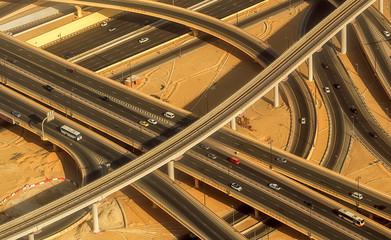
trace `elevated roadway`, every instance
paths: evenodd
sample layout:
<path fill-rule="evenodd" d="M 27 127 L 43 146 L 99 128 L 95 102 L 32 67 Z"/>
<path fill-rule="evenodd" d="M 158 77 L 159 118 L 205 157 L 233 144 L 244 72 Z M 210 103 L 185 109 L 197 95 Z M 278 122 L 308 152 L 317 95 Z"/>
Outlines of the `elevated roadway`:
<path fill-rule="evenodd" d="M 251 104 L 260 97 L 272 88 L 306 59 L 308 55 L 314 52 L 346 24 L 350 21 L 370 5 L 374 1 L 360 1 L 347 1 L 327 18 L 316 28 L 311 31 L 256 77 L 256 80 L 242 88 L 234 95 L 200 119 L 173 137 L 143 155 L 129 164 L 97 180 L 86 187 L 78 190 L 48 205 L 30 213 L 22 218 L 15 219 L 7 224 L 0 226 L 0 236 L 22 236 L 42 227 L 50 222 L 62 217 L 61 215 L 68 214 L 102 199 L 111 192 L 115 191 L 132 182 L 137 180 L 155 169 L 182 155 L 185 150 L 193 146 L 207 137 L 228 122 L 243 108 Z M 23 221 L 23 231 L 10 226 L 17 226 Z M 38 224 L 43 219 L 46 219 L 46 223 Z M 13 228 L 13 233 L 9 232 Z"/>
<path fill-rule="evenodd" d="M 301 186 L 285 177 L 270 171 L 266 168 L 246 161 L 246 158 L 240 158 L 241 162 L 238 166 L 226 160 L 231 156 L 224 149 L 216 147 L 212 151 L 218 157 L 214 161 L 205 156 L 208 151 L 206 151 L 201 155 L 192 151 L 187 152 L 181 160 L 177 162 L 177 168 L 240 200 L 253 207 L 272 216 L 281 222 L 290 226 L 306 235 L 310 235 L 317 239 L 333 239 L 337 236 L 341 239 L 354 239 L 358 238 L 377 239 L 384 239 L 391 236 L 391 231 L 377 223 L 368 219 L 365 227 L 359 228 L 344 220 L 340 219 L 334 210 L 345 207 L 305 187 Z M 238 183 L 242 187 L 242 191 L 238 192 L 229 187 L 232 182 Z M 271 183 L 277 183 L 281 189 L 276 191 L 268 186 Z M 311 208 L 305 204 L 309 201 L 314 205 Z"/>
<path fill-rule="evenodd" d="M 67 152 L 76 160 L 76 164 L 75 169 L 67 169 L 72 171 L 78 170 L 81 176 L 78 185 L 83 186 L 108 173 L 107 165 L 115 166 L 117 162 L 129 162 L 137 157 L 126 150 L 84 127 L 73 122 L 61 115 L 57 114 L 55 120 L 44 124 L 45 135 L 50 141 L 59 146 Z M 245 239 L 238 233 L 232 227 L 211 211 L 203 206 L 185 191 L 157 171 L 146 176 L 139 181 L 133 183 L 133 186 L 155 202 L 174 218 L 200 237 L 204 239 Z M 17 93 L 9 90 L 4 86 L 0 88 L 0 111 L 9 116 L 14 117 L 17 124 L 27 129 L 40 136 L 41 134 L 41 122 L 45 117 L 48 109 Z M 42 232 L 36 235 L 36 238 L 41 239 L 61 230 L 65 228 L 84 216 L 88 213 L 89 209 L 88 207 L 79 211 L 44 228 Z M 83 137 L 82 141 L 76 141 L 60 133 L 59 128 L 63 123 L 81 132 Z M 16 110 L 23 113 L 20 118 L 15 118 L 10 112 Z"/>

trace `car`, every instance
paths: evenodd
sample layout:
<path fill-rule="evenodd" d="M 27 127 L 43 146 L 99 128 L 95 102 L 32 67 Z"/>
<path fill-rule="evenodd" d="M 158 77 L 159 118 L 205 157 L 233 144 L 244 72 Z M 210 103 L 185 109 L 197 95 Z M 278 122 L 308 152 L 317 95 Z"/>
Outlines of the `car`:
<path fill-rule="evenodd" d="M 374 205 L 374 207 L 380 210 L 384 210 L 386 207 L 387 206 L 381 205 Z"/>
<path fill-rule="evenodd" d="M 360 200 L 364 197 L 363 196 L 362 194 L 357 192 L 354 192 L 350 194 L 352 197 Z"/>
<path fill-rule="evenodd" d="M 103 27 L 107 26 L 108 23 L 105 21 L 103 21 L 103 23 L 102 21 L 100 25 Z"/>
<path fill-rule="evenodd" d="M 324 87 L 324 89 L 326 93 L 330 93 L 330 88 L 328 87 Z"/>
<path fill-rule="evenodd" d="M 329 69 L 329 65 L 324 63 L 321 63 L 321 66 L 326 69 Z"/>
<path fill-rule="evenodd" d="M 52 86 L 48 85 L 44 85 L 43 88 L 50 92 L 53 92 L 54 90 L 54 88 Z"/>
<path fill-rule="evenodd" d="M 14 34 L 11 32 L 5 32 L 9 35 L 12 36 Z"/>
<path fill-rule="evenodd" d="M 383 34 L 387 37 L 390 37 L 390 33 L 389 32 L 385 30 L 384 32 L 383 30 Z"/>
<path fill-rule="evenodd" d="M 11 114 L 19 118 L 22 116 L 21 113 L 20 113 L 16 111 L 11 111 Z"/>
<path fill-rule="evenodd" d="M 168 111 L 164 113 L 164 116 L 171 119 L 175 117 L 174 113 L 170 112 L 169 113 Z"/>
<path fill-rule="evenodd" d="M 369 135 L 373 138 L 378 138 L 378 137 L 377 133 L 373 132 L 369 132 Z"/>
<path fill-rule="evenodd" d="M 306 118 L 303 117 L 301 118 L 300 119 L 301 124 L 306 124 Z"/>
<path fill-rule="evenodd" d="M 352 113 L 357 114 L 358 113 L 358 109 L 354 108 L 356 107 L 351 107 L 350 110 Z"/>
<path fill-rule="evenodd" d="M 242 192 L 242 187 L 236 183 L 231 183 L 230 187 L 235 190 L 240 192 L 241 190 Z"/>
<path fill-rule="evenodd" d="M 209 150 L 211 148 L 209 146 L 202 144 L 200 144 L 200 147 L 206 150 Z"/>
<path fill-rule="evenodd" d="M 278 157 L 274 159 L 283 163 L 286 163 L 288 161 L 284 158 L 283 158 Z"/>
<path fill-rule="evenodd" d="M 65 70 L 70 73 L 76 73 L 76 69 L 72 69 L 68 68 Z"/>
<path fill-rule="evenodd" d="M 116 30 L 116 27 L 112 27 L 107 30 L 110 32 L 112 32 Z"/>
<path fill-rule="evenodd" d="M 212 159 L 216 159 L 217 157 L 215 154 L 209 153 L 208 152 L 207 156 Z"/>
<path fill-rule="evenodd" d="M 143 126 L 148 127 L 149 125 L 150 124 L 146 121 L 139 121 L 139 124 Z"/>
<path fill-rule="evenodd" d="M 237 165 L 240 163 L 240 160 L 236 158 L 232 157 L 231 156 L 228 160 L 233 163 Z"/>
<path fill-rule="evenodd" d="M 10 57 L 5 57 L 6 60 L 11 63 L 15 64 L 17 61 L 14 59 Z"/>
<path fill-rule="evenodd" d="M 335 85 L 334 83 L 334 87 L 337 89 L 340 89 L 341 87 L 341 85 L 337 83 Z"/>
<path fill-rule="evenodd" d="M 281 189 L 280 185 L 279 187 L 278 184 L 274 183 L 270 183 L 268 186 L 273 189 L 278 191 L 279 190 Z"/>
<path fill-rule="evenodd" d="M 310 201 L 306 201 L 305 199 L 304 204 L 308 206 L 309 208 L 314 209 L 313 203 Z"/>
<path fill-rule="evenodd" d="M 106 102 L 110 102 L 110 98 L 106 96 L 101 96 L 100 98 L 101 100 Z"/>
<path fill-rule="evenodd" d="M 150 123 L 154 125 L 158 124 L 157 123 L 157 121 L 153 119 L 148 119 L 148 121 L 147 119 L 148 123 Z"/>
<path fill-rule="evenodd" d="M 149 41 L 149 38 L 147 37 L 142 37 L 144 38 L 141 38 L 137 41 L 141 44 L 142 43 L 148 42 L 146 41 Z"/>

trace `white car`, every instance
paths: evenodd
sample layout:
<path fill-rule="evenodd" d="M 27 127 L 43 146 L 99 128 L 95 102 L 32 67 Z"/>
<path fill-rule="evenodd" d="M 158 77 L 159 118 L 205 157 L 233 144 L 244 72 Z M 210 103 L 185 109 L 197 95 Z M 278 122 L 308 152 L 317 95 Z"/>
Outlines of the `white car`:
<path fill-rule="evenodd" d="M 147 121 L 152 124 L 155 125 L 157 124 L 157 121 L 153 119 L 148 119 Z"/>
<path fill-rule="evenodd" d="M 237 191 L 241 191 L 242 189 L 242 187 L 236 183 L 231 183 L 230 187 L 235 190 Z"/>
<path fill-rule="evenodd" d="M 330 88 L 328 87 L 324 87 L 324 89 L 326 93 L 330 93 Z"/>
<path fill-rule="evenodd" d="M 212 159 L 216 159 L 217 157 L 215 154 L 209 153 L 207 156 Z"/>
<path fill-rule="evenodd" d="M 306 124 L 306 118 L 302 117 L 300 120 L 301 124 L 304 124 L 302 125 Z"/>
<path fill-rule="evenodd" d="M 116 27 L 112 27 L 107 30 L 110 32 L 112 32 L 116 30 Z"/>
<path fill-rule="evenodd" d="M 105 21 L 103 21 L 103 23 L 102 21 L 100 25 L 103 27 L 107 26 L 108 23 Z"/>
<path fill-rule="evenodd" d="M 276 160 L 283 163 L 287 163 L 287 160 L 285 158 L 281 158 L 278 157 L 274 159 Z"/>
<path fill-rule="evenodd" d="M 270 183 L 269 186 L 271 188 L 278 191 L 279 190 L 281 189 L 280 185 L 279 187 L 278 184 L 274 183 Z"/>
<path fill-rule="evenodd" d="M 175 117 L 174 113 L 170 112 L 166 112 L 165 111 L 164 116 L 171 119 Z"/>
<path fill-rule="evenodd" d="M 209 146 L 202 144 L 200 144 L 200 147 L 206 150 L 209 150 L 211 148 Z"/>
<path fill-rule="evenodd" d="M 149 41 L 149 38 L 147 37 L 142 37 L 144 38 L 141 38 L 137 41 L 141 44 L 142 43 L 148 42 L 146 41 Z"/>
<path fill-rule="evenodd" d="M 387 37 L 390 37 L 390 33 L 389 32 L 385 30 L 384 32 L 383 30 L 383 34 Z"/>
<path fill-rule="evenodd" d="M 22 116 L 19 112 L 15 111 L 13 111 L 10 113 L 19 118 Z"/>
<path fill-rule="evenodd" d="M 352 194 L 351 192 L 351 196 L 357 199 L 361 200 L 363 197 L 363 195 L 362 194 L 357 192 L 353 192 Z"/>

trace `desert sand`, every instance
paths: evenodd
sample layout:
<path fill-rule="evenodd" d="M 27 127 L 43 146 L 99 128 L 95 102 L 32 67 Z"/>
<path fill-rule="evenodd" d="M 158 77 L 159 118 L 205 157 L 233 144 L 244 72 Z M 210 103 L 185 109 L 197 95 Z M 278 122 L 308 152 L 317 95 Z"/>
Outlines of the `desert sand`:
<path fill-rule="evenodd" d="M 144 80 L 137 90 L 149 95 L 157 95 L 174 105 L 199 114 L 204 114 L 237 89 L 239 81 L 245 81 L 245 77 L 260 70 L 258 66 L 251 62 L 241 53 L 225 43 L 219 41 L 197 50 L 140 75 Z M 99 205 L 99 219 L 102 233 L 96 235 L 92 231 L 92 220 L 87 220 L 52 239 L 60 240 L 134 239 L 171 239 L 188 231 L 159 208 L 154 208 L 151 202 L 130 186 L 111 195 Z M 16 126 L 10 126 L 3 122 L 0 126 L 0 140 L 2 172 L 0 179 L 3 184 L 0 185 L 1 199 L 25 185 L 56 177 L 72 178 L 72 175 L 64 170 L 70 160 L 68 155 L 62 151 L 53 153 L 50 146 L 45 144 L 36 136 Z M 284 150 L 290 129 L 289 121 L 290 117 L 288 107 L 280 97 L 280 107 L 273 108 L 273 93 L 269 93 L 243 113 L 250 121 L 252 131 L 238 126 L 237 131 L 266 144 L 268 140 L 273 139 L 273 146 Z M 361 176 L 361 183 L 390 195 L 390 186 L 385 187 L 385 182 L 390 182 L 391 173 L 368 152 L 356 138 L 342 173 L 352 179 Z M 247 31 L 272 45 L 277 51 L 282 52 L 287 46 L 287 40 L 292 43 L 295 38 L 294 31 L 298 26 L 300 18 L 295 16 L 301 14 L 308 5 L 304 5 L 251 27 Z M 309 160 L 317 165 L 322 157 L 327 142 L 328 122 L 320 94 L 317 94 L 318 136 L 315 148 Z M 206 193 L 206 206 L 213 210 L 217 215 L 222 216 L 232 213 L 232 206 L 237 207 L 239 202 L 208 186 L 204 189 Z M 388 119 L 371 95 L 376 89 L 369 91 L 367 85 L 355 73 L 349 58 L 341 56 L 346 66 L 352 73 L 352 77 L 370 106 L 371 111 L 380 113 L 374 115 L 384 127 Z M 177 170 L 176 175 L 178 184 L 201 202 L 204 202 L 203 184 L 200 189 L 195 189 L 193 179 Z M 266 239 L 308 239 L 302 234 L 285 226 L 270 234 Z M 8 204 L 0 207 L 0 211 L 7 211 L 7 206 L 12 206 L 34 195 L 29 191 L 24 191 L 13 197 Z M 71 184 L 63 188 L 56 187 L 64 194 L 75 189 Z M 304 64 L 297 69 L 307 76 L 307 68 Z M 307 81 L 312 93 L 317 91 L 315 84 Z M 30 208 L 25 209 L 12 212 L 15 216 Z M 39 204 L 39 201 L 33 201 L 31 205 Z M 366 70 L 360 67 L 360 74 Z M 269 1 L 273 4 L 280 1 Z M 59 184 L 52 183 L 54 188 Z"/>

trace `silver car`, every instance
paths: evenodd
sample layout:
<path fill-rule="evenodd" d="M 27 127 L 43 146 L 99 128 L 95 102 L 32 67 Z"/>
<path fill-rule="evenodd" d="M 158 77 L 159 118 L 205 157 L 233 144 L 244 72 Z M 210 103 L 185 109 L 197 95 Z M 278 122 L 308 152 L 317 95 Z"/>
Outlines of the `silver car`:
<path fill-rule="evenodd" d="M 147 121 L 152 124 L 155 125 L 157 124 L 157 121 L 153 119 L 148 119 Z"/>
<path fill-rule="evenodd" d="M 270 183 L 269 186 L 271 188 L 278 191 L 279 190 L 281 189 L 280 185 L 279 187 L 278 184 L 274 183 Z"/>
<path fill-rule="evenodd" d="M 274 159 L 283 163 L 286 163 L 288 161 L 284 158 L 280 158 L 278 157 Z"/>
<path fill-rule="evenodd" d="M 357 192 L 353 192 L 352 194 L 351 192 L 351 196 L 357 199 L 361 200 L 363 197 L 363 195 L 362 194 Z"/>
<path fill-rule="evenodd" d="M 235 190 L 238 191 L 242 191 L 242 187 L 236 183 L 231 183 L 230 187 Z"/>
<path fill-rule="evenodd" d="M 13 111 L 10 113 L 19 118 L 22 116 L 21 113 L 20 113 L 16 111 Z"/>
<path fill-rule="evenodd" d="M 137 41 L 141 44 L 146 42 L 150 40 L 149 39 L 148 37 L 143 37 L 144 38 L 141 38 Z"/>
<path fill-rule="evenodd" d="M 210 158 L 215 160 L 217 157 L 215 154 L 209 153 L 207 156 Z"/>
<path fill-rule="evenodd" d="M 174 113 L 170 112 L 169 113 L 168 111 L 164 113 L 164 116 L 171 119 L 175 117 Z"/>

